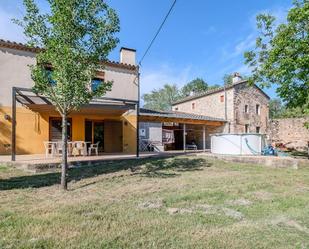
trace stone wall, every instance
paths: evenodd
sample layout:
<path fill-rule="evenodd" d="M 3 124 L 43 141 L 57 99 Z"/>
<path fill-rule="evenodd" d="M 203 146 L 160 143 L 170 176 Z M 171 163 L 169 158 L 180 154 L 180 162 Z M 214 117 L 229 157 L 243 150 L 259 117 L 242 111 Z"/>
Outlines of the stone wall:
<path fill-rule="evenodd" d="M 286 119 L 278 119 L 270 120 L 267 133 L 269 138 L 271 142 L 282 143 L 288 148 L 299 150 L 306 150 L 307 144 L 309 140 L 309 129 L 303 126 L 305 122 L 309 122 L 309 118 L 288 118 Z"/>
<path fill-rule="evenodd" d="M 225 109 L 224 90 L 214 93 L 195 99 L 191 100 L 181 103 L 173 105 L 173 110 L 176 111 L 190 113 L 212 117 L 220 118 L 225 119 Z M 231 89 L 226 90 L 227 100 L 227 116 L 228 120 L 234 120 L 233 103 L 233 96 L 234 92 L 233 88 L 229 88 Z"/>
<path fill-rule="evenodd" d="M 249 133 L 256 133 L 258 126 L 260 130 L 259 133 L 266 133 L 269 114 L 269 99 L 257 86 L 248 86 L 246 81 L 235 84 L 226 90 L 226 100 L 222 101 L 222 97 L 224 97 L 224 90 L 217 92 L 211 94 L 174 105 L 172 110 L 182 112 L 191 113 L 213 117 L 225 119 L 225 101 L 227 102 L 227 120 L 230 122 L 224 127 L 224 132 L 237 133 L 245 133 L 245 125 L 249 125 Z M 257 103 L 260 107 L 260 112 L 256 115 L 256 107 Z M 245 105 L 248 105 L 248 113 L 245 113 Z"/>
<path fill-rule="evenodd" d="M 245 133 L 245 125 L 248 125 L 249 133 L 257 133 L 257 126 L 261 130 L 258 132 L 264 134 L 267 132 L 267 128 L 269 117 L 269 99 L 260 89 L 255 86 L 248 86 L 246 82 L 244 83 L 235 85 L 234 102 L 234 112 L 235 120 L 231 124 L 231 133 Z M 256 105 L 259 105 L 260 109 L 259 113 L 256 113 Z M 246 104 L 248 106 L 248 110 L 249 111 L 245 112 L 245 108 Z"/>

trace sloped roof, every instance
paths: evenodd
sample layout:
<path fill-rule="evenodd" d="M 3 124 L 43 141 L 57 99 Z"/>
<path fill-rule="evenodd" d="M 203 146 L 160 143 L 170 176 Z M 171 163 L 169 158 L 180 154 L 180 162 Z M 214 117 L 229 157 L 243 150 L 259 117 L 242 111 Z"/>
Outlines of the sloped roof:
<path fill-rule="evenodd" d="M 31 47 L 25 44 L 6 40 L 0 39 L 0 47 L 4 47 L 7 48 L 20 50 L 35 53 L 37 53 L 43 50 L 42 48 L 38 47 Z M 102 62 L 104 65 L 114 67 L 122 68 L 130 70 L 136 70 L 138 67 L 136 65 L 132 65 L 124 63 L 117 62 L 115 61 L 110 61 L 109 60 Z"/>
<path fill-rule="evenodd" d="M 157 111 L 144 108 L 140 108 L 140 116 L 150 116 L 166 118 L 184 119 L 193 120 L 211 121 L 226 122 L 226 120 L 219 118 L 212 117 L 201 115 L 189 113 L 174 111 Z"/>
<path fill-rule="evenodd" d="M 231 89 L 235 87 L 237 85 L 247 83 L 249 82 L 247 80 L 243 80 L 241 81 L 240 81 L 231 85 L 224 87 L 224 86 L 214 89 L 210 90 L 194 95 L 186 97 L 173 103 L 173 105 L 174 105 L 186 102 L 192 100 L 207 96 L 212 94 L 222 92 L 225 90 Z M 260 88 L 256 85 L 254 83 L 253 87 L 256 87 L 266 98 L 270 99 L 270 97 Z"/>

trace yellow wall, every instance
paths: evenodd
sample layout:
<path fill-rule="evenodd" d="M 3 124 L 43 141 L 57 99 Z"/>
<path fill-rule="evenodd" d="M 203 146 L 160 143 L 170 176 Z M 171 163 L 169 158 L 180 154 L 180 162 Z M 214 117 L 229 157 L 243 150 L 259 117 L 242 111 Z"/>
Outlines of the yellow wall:
<path fill-rule="evenodd" d="M 57 114 L 51 115 L 48 113 L 36 113 L 23 107 L 17 107 L 16 145 L 17 154 L 41 154 L 45 153 L 43 142 L 49 140 L 49 117 L 57 117 Z M 70 116 L 72 119 L 72 141 L 85 140 L 85 119 L 98 120 L 115 120 L 123 122 L 123 151 L 129 153 L 136 153 L 136 115 L 110 116 L 104 115 L 85 115 L 75 114 Z M 0 154 L 10 154 L 10 151 L 5 150 L 5 144 L 11 144 L 11 121 L 4 120 L 4 115 L 7 114 L 11 116 L 11 107 L 0 107 Z"/>
<path fill-rule="evenodd" d="M 135 153 L 136 151 L 136 129 L 137 119 L 136 115 L 132 114 L 128 114 L 130 115 L 124 115 L 122 116 L 123 124 L 123 151 L 127 153 Z"/>

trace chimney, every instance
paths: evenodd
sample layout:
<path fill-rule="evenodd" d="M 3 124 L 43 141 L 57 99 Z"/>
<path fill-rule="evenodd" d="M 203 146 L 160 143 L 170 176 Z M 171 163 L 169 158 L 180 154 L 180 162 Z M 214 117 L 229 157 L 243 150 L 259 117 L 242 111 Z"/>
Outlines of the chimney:
<path fill-rule="evenodd" d="M 233 84 L 237 83 L 242 80 L 242 78 L 240 74 L 241 73 L 235 72 L 233 75 L 232 82 Z"/>
<path fill-rule="evenodd" d="M 136 51 L 137 50 L 133 49 L 122 47 L 120 50 L 120 63 L 122 63 L 132 65 L 136 65 Z"/>

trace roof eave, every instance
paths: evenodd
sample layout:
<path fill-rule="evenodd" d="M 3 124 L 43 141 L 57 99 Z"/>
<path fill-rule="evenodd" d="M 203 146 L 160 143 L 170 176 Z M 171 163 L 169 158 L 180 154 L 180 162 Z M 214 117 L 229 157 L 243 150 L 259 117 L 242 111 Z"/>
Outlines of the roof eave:
<path fill-rule="evenodd" d="M 44 48 L 36 47 L 31 47 L 25 44 L 21 43 L 14 42 L 6 40 L 0 39 L 0 47 L 25 51 L 27 52 L 38 53 L 44 50 L 42 49 Z M 103 64 L 106 66 L 125 69 L 135 71 L 139 69 L 139 67 L 135 65 L 128 64 L 111 61 L 107 60 L 109 61 L 102 61 L 102 65 Z"/>

